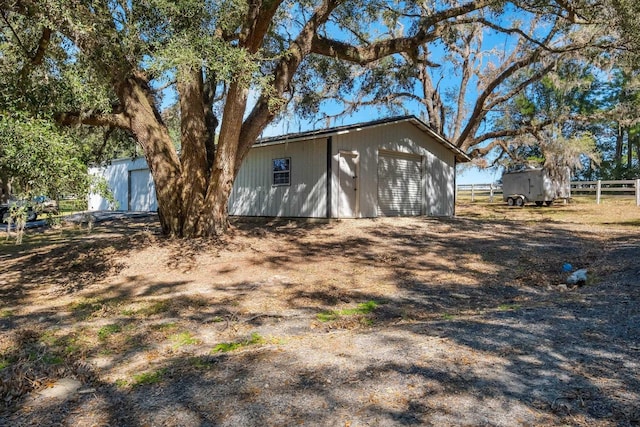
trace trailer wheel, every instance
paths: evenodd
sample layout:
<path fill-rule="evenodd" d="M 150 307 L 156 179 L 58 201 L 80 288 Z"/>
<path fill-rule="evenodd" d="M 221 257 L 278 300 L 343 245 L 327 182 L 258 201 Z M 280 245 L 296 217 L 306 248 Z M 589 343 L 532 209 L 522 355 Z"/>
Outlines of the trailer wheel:
<path fill-rule="evenodd" d="M 516 206 L 520 207 L 524 206 L 524 199 L 521 197 L 517 197 L 515 200 L 515 202 Z"/>
<path fill-rule="evenodd" d="M 513 198 L 508 196 L 507 201 L 508 206 L 514 206 L 515 203 Z"/>
<path fill-rule="evenodd" d="M 540 201 L 537 201 L 535 202 L 536 206 L 540 207 L 543 206 L 544 202 Z"/>
<path fill-rule="evenodd" d="M 551 206 L 553 203 L 553 201 L 547 201 L 545 202 L 546 206 Z"/>

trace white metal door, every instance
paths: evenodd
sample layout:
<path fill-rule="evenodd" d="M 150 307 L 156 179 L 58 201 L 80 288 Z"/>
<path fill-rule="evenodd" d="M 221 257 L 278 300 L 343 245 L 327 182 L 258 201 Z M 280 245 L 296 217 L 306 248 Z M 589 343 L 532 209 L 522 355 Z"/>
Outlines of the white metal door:
<path fill-rule="evenodd" d="M 358 152 L 345 152 L 341 151 L 339 154 L 339 179 L 338 218 L 353 218 L 358 216 Z"/>
<path fill-rule="evenodd" d="M 147 169 L 129 171 L 129 202 L 128 211 L 153 211 L 157 209 L 157 204 L 156 200 L 154 183 L 150 171 Z"/>
<path fill-rule="evenodd" d="M 405 153 L 385 151 L 380 150 L 378 161 L 378 216 L 416 216 L 421 214 L 422 206 L 422 188 L 421 157 Z"/>

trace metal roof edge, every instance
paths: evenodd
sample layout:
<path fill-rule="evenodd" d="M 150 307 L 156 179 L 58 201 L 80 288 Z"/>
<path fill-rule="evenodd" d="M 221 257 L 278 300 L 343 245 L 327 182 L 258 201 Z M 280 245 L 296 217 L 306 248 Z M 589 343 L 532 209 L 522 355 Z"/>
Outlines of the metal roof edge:
<path fill-rule="evenodd" d="M 323 129 L 307 131 L 276 136 L 261 138 L 257 140 L 254 146 L 260 146 L 269 145 L 313 139 L 343 134 L 367 128 L 396 123 L 410 118 L 415 116 L 397 116 L 388 118 L 375 120 L 367 122 L 361 122 L 349 125 L 346 125 Z"/>
<path fill-rule="evenodd" d="M 425 132 L 427 133 L 455 154 L 457 159 L 461 162 L 469 162 L 472 160 L 471 157 L 462 150 L 446 139 L 446 138 L 435 131 L 426 123 L 421 120 L 415 116 L 411 116 L 408 120 Z"/>
<path fill-rule="evenodd" d="M 278 136 L 259 139 L 254 145 L 254 148 L 307 140 L 317 139 L 334 135 L 339 135 L 349 133 L 355 131 L 404 122 L 410 122 L 424 132 L 428 134 L 445 147 L 454 153 L 458 161 L 463 162 L 468 162 L 472 159 L 465 153 L 441 135 L 435 131 L 428 125 L 414 115 L 406 115 L 402 116 L 396 116 L 388 118 L 325 129 L 295 133 Z"/>

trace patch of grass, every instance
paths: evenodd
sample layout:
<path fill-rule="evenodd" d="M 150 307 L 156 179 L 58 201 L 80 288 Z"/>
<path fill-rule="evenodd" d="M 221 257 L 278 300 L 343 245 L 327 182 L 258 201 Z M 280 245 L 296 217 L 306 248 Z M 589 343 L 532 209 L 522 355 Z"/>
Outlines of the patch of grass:
<path fill-rule="evenodd" d="M 0 370 L 2 370 L 10 366 L 11 364 L 8 360 L 2 359 L 0 359 Z"/>
<path fill-rule="evenodd" d="M 82 328 L 71 333 L 60 337 L 56 337 L 55 341 L 53 344 L 58 351 L 67 356 L 77 355 L 89 351 L 94 336 L 92 331 Z"/>
<path fill-rule="evenodd" d="M 166 369 L 163 368 L 156 371 L 146 372 L 141 373 L 133 375 L 133 379 L 132 386 L 138 386 L 151 384 L 155 384 L 161 381 L 166 373 Z"/>
<path fill-rule="evenodd" d="M 447 313 L 444 313 L 442 316 L 443 319 L 446 320 L 454 320 L 455 318 L 455 316 L 451 314 Z"/>
<path fill-rule="evenodd" d="M 107 303 L 105 300 L 94 298 L 72 302 L 69 307 L 73 314 L 81 319 L 86 319 L 90 317 L 96 313 L 104 309 Z"/>
<path fill-rule="evenodd" d="M 321 321 L 322 322 L 328 322 L 337 320 L 340 317 L 338 313 L 334 311 L 328 311 L 326 312 L 318 313 L 316 316 L 317 320 Z"/>
<path fill-rule="evenodd" d="M 74 343 L 70 343 L 63 348 L 63 352 L 67 355 L 71 355 L 79 353 L 83 350 L 83 346 L 79 343 L 73 342 Z"/>
<path fill-rule="evenodd" d="M 0 318 L 8 318 L 12 316 L 13 316 L 13 312 L 11 310 L 7 309 L 2 309 L 4 310 L 0 310 Z"/>
<path fill-rule="evenodd" d="M 50 354 L 45 354 L 42 358 L 43 362 L 50 365 L 56 365 L 60 364 L 64 362 L 64 358 L 58 355 Z"/>
<path fill-rule="evenodd" d="M 501 311 L 508 311 L 517 310 L 521 308 L 521 306 L 517 304 L 502 304 L 498 306 L 498 310 Z"/>
<path fill-rule="evenodd" d="M 210 358 L 204 357 L 193 357 L 188 360 L 188 361 L 190 365 L 194 368 L 202 370 L 209 369 L 210 369 L 215 366 L 217 361 L 215 359 L 211 360 Z"/>
<path fill-rule="evenodd" d="M 364 303 L 360 303 L 356 308 L 350 308 L 339 310 L 335 310 L 318 313 L 316 317 L 319 321 L 324 322 L 328 322 L 337 320 L 341 317 L 348 316 L 361 315 L 365 315 L 369 314 L 375 310 L 381 303 L 371 300 Z"/>
<path fill-rule="evenodd" d="M 169 311 L 170 307 L 169 301 L 158 301 L 153 303 L 147 307 L 140 310 L 137 312 L 146 316 L 150 316 L 162 313 Z"/>
<path fill-rule="evenodd" d="M 197 338 L 192 335 L 189 331 L 185 331 L 173 335 L 168 338 L 174 343 L 173 347 L 176 349 L 183 346 L 199 344 L 201 341 Z"/>
<path fill-rule="evenodd" d="M 176 322 L 167 322 L 169 323 L 164 323 L 152 325 L 150 327 L 155 330 L 162 331 L 166 331 L 174 329 L 178 326 Z"/>
<path fill-rule="evenodd" d="M 131 317 L 129 316 L 134 316 L 136 313 L 136 311 L 132 309 L 125 309 L 121 310 L 120 314 L 124 316 Z"/>
<path fill-rule="evenodd" d="M 260 334 L 253 332 L 250 339 L 242 341 L 234 342 L 222 343 L 218 344 L 212 349 L 211 353 L 228 352 L 237 350 L 241 348 L 253 345 L 262 344 L 266 342 L 266 341 Z"/>
<path fill-rule="evenodd" d="M 101 327 L 98 331 L 98 338 L 102 341 L 104 341 L 112 335 L 121 332 L 122 329 L 120 325 L 116 324 L 111 324 Z"/>
<path fill-rule="evenodd" d="M 59 339 L 56 335 L 55 331 L 51 330 L 48 330 L 41 334 L 39 338 L 39 342 L 48 346 L 53 346 L 57 344 Z"/>

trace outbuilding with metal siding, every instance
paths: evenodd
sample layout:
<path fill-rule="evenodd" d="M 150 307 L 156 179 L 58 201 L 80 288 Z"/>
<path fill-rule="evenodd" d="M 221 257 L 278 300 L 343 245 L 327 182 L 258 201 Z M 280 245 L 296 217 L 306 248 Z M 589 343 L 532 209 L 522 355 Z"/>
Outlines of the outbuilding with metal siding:
<path fill-rule="evenodd" d="M 356 218 L 386 216 L 411 216 L 415 215 L 450 216 L 454 214 L 455 196 L 455 163 L 470 161 L 466 154 L 451 144 L 414 116 L 403 116 L 364 123 L 262 139 L 255 144 L 243 162 L 235 181 L 230 197 L 228 209 L 230 215 L 247 216 L 328 218 Z M 109 167 L 92 169 L 92 173 L 104 176 L 115 194 L 120 210 L 156 210 L 155 188 L 143 158 L 115 160 Z M 108 203 L 98 195 L 90 195 L 89 209 L 105 209 Z"/>
<path fill-rule="evenodd" d="M 412 216 L 416 215 L 449 216 L 454 214 L 455 192 L 455 163 L 470 161 L 469 157 L 447 141 L 414 116 L 405 116 L 359 124 L 260 140 L 249 153 L 235 182 L 229 205 L 231 215 L 336 218 L 355 218 L 385 216 Z M 284 187 L 275 183 L 272 176 L 273 161 L 287 157 L 290 170 L 290 183 Z"/>
<path fill-rule="evenodd" d="M 137 157 L 112 160 L 108 166 L 90 168 L 89 174 L 104 178 L 113 196 L 112 201 L 99 194 L 91 193 L 88 198 L 88 207 L 89 211 L 106 210 L 137 211 L 157 211 L 157 205 L 154 182 L 144 157 Z"/>

